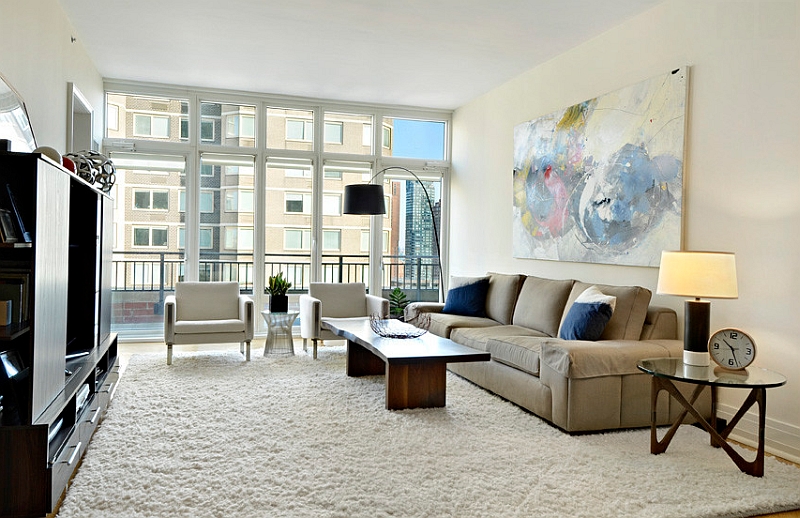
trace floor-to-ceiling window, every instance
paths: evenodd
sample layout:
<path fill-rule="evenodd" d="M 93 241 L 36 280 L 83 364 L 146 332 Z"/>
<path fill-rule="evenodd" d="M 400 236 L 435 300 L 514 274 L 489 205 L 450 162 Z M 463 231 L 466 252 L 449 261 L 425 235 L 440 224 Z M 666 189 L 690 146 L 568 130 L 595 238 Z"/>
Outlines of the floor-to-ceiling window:
<path fill-rule="evenodd" d="M 314 281 L 366 283 L 372 293 L 383 294 L 398 286 L 413 300 L 436 300 L 441 278 L 433 229 L 445 232 L 442 207 L 446 202 L 449 113 L 298 100 L 285 98 L 175 89 L 114 83 L 107 85 L 107 120 L 104 150 L 117 165 L 118 177 L 114 191 L 115 215 L 113 327 L 124 336 L 160 336 L 163 302 L 178 280 L 234 280 L 264 308 L 268 302 L 263 290 L 269 276 L 282 272 L 291 281 L 290 304 Z M 387 212 L 385 216 L 361 216 L 342 213 L 346 184 L 382 181 Z M 377 171 L 393 168 L 373 179 Z M 430 206 L 423 191 L 430 193 Z"/>

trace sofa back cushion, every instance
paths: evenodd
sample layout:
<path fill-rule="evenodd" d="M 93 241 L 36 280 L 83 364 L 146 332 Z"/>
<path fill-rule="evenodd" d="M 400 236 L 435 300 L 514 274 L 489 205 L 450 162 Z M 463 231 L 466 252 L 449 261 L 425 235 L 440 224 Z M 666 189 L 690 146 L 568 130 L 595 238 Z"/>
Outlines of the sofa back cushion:
<path fill-rule="evenodd" d="M 511 324 L 514 310 L 520 290 L 525 277 L 524 275 L 512 274 L 503 274 L 489 272 L 489 288 L 486 299 L 486 316 L 504 325 Z"/>
<path fill-rule="evenodd" d="M 541 278 L 533 276 L 527 276 L 523 284 L 514 310 L 512 324 L 526 327 L 540 331 L 551 337 L 557 336 L 560 324 L 570 292 L 575 281 L 570 279 L 566 280 L 554 280 Z"/>
<path fill-rule="evenodd" d="M 600 340 L 639 340 L 645 320 L 652 293 L 648 289 L 637 286 L 618 286 L 594 284 L 603 294 L 616 297 L 616 304 L 612 315 L 601 335 Z M 563 315 L 564 319 L 576 298 L 593 284 L 575 282 L 570 294 Z"/>

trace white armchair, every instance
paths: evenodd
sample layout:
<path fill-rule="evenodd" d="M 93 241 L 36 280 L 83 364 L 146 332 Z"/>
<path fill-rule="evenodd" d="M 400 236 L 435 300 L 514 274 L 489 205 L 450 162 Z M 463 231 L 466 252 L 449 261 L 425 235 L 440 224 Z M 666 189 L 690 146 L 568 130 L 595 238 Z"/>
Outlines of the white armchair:
<path fill-rule="evenodd" d="M 317 359 L 317 351 L 318 341 L 327 339 L 338 340 L 342 338 L 321 327 L 321 323 L 327 318 L 343 318 L 362 317 L 367 318 L 372 314 L 380 315 L 383 319 L 389 316 L 389 301 L 383 298 L 367 294 L 364 283 L 310 283 L 308 295 L 300 295 L 300 328 L 304 351 L 307 351 L 307 339 L 312 340 L 313 348 L 313 358 Z"/>
<path fill-rule="evenodd" d="M 222 343 L 231 342 L 240 342 L 240 352 L 245 355 L 247 361 L 250 361 L 250 345 L 254 332 L 254 302 L 249 296 L 240 295 L 238 282 L 177 282 L 174 295 L 165 297 L 164 317 L 164 337 L 167 347 L 167 364 L 172 365 L 172 344 Z"/>

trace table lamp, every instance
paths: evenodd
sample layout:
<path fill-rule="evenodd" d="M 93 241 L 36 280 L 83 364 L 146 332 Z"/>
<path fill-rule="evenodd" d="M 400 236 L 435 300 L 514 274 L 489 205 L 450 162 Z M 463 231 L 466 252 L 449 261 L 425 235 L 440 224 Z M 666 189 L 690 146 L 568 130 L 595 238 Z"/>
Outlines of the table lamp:
<path fill-rule="evenodd" d="M 738 298 L 737 280 L 734 254 L 722 252 L 674 251 L 662 251 L 657 290 L 658 294 L 694 297 L 685 303 L 684 342 L 683 362 L 688 365 L 707 366 L 710 364 L 707 346 L 710 332 L 710 302 L 700 298 Z"/>

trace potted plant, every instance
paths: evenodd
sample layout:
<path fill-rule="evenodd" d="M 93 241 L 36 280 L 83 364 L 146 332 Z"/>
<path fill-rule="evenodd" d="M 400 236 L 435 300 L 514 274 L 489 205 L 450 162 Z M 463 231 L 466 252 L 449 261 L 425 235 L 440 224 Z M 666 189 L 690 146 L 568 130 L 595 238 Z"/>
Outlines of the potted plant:
<path fill-rule="evenodd" d="M 275 275 L 269 277 L 266 289 L 267 292 L 270 296 L 269 306 L 270 312 L 277 313 L 283 312 L 284 313 L 288 311 L 288 297 L 286 294 L 288 290 L 292 285 L 283 275 L 282 271 Z"/>
<path fill-rule="evenodd" d="M 408 300 L 406 295 L 399 287 L 395 287 L 389 295 L 390 317 L 403 320 L 405 307 L 411 302 Z"/>

